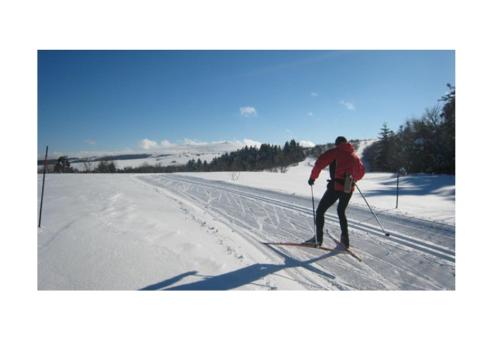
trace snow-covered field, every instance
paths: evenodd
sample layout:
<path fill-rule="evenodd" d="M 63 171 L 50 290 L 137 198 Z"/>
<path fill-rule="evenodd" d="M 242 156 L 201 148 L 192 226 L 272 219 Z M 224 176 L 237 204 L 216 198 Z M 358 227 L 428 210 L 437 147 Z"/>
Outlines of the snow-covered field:
<path fill-rule="evenodd" d="M 408 176 L 401 179 L 402 195 L 399 201 L 400 210 L 393 210 L 395 204 L 393 175 L 384 174 L 368 174 L 359 184 L 385 226 L 393 235 L 389 238 L 384 237 L 360 197 L 354 197 L 348 213 L 351 227 L 351 246 L 363 258 L 361 262 L 341 251 L 327 252 L 315 249 L 270 246 L 260 243 L 268 241 L 302 241 L 311 236 L 313 230 L 310 191 L 307 182 L 311 161 L 307 160 L 283 174 L 267 172 L 165 174 L 138 175 L 130 174 L 85 174 L 47 175 L 43 213 L 43 226 L 38 232 L 38 289 L 119 289 L 134 290 L 189 289 L 194 290 L 217 289 L 269 290 L 280 289 L 386 290 L 391 289 L 455 289 L 454 186 L 454 178 L 441 176 Z M 326 220 L 329 233 L 338 237 L 338 223 L 334 206 L 329 212 Z M 317 203 L 324 189 L 327 172 L 323 172 L 315 187 L 315 197 Z M 334 248 L 333 241 L 327 236 L 324 244 Z M 39 198 L 41 180 L 39 175 Z"/>
<path fill-rule="evenodd" d="M 389 173 L 368 173 L 358 184 L 361 190 L 373 208 L 385 212 L 410 216 L 451 224 L 455 224 L 455 177 L 446 175 L 415 175 L 401 176 L 399 180 L 399 197 L 398 206 L 396 210 L 396 199 L 397 175 Z M 311 197 L 311 190 L 307 183 L 314 161 L 313 159 L 308 159 L 291 168 L 286 173 L 260 172 L 230 172 L 184 173 L 184 175 L 190 175 L 206 179 L 222 181 L 234 184 L 239 184 L 259 188 L 272 190 L 288 194 Z M 316 197 L 320 198 L 325 190 L 329 176 L 328 169 L 324 169 L 315 183 L 313 192 Z M 355 192 L 350 203 L 362 206 L 366 204 L 358 192 Z"/>
<path fill-rule="evenodd" d="M 183 152 L 185 153 L 165 154 L 154 155 L 144 158 L 121 160 L 112 160 L 117 169 L 123 169 L 128 167 L 135 168 L 147 165 L 148 166 L 162 166 L 160 167 L 183 165 L 187 164 L 191 160 L 196 160 L 200 159 L 203 163 L 205 161 L 209 162 L 215 158 L 220 156 L 224 153 L 220 152 L 207 152 L 201 153 Z M 78 171 L 86 171 L 86 165 L 82 162 L 75 162 L 70 165 Z M 88 167 L 92 170 L 98 166 L 99 162 L 95 161 L 88 162 Z M 44 170 L 40 166 L 39 169 Z"/>
<path fill-rule="evenodd" d="M 160 166 L 164 167 L 169 166 L 185 165 L 191 160 L 198 160 L 210 162 L 215 158 L 227 153 L 233 152 L 246 146 L 254 146 L 258 148 L 260 146 L 260 142 L 246 139 L 242 141 L 223 141 L 206 143 L 186 140 L 183 144 L 162 143 L 161 145 L 153 141 L 146 140 L 142 142 L 148 147 L 138 151 L 106 152 L 99 152 L 95 155 L 90 152 L 80 153 L 71 156 L 89 161 L 87 166 L 84 162 L 72 162 L 70 166 L 79 171 L 86 171 L 86 168 L 95 169 L 99 163 L 96 159 L 106 156 L 124 156 L 120 154 L 131 155 L 145 153 L 150 153 L 150 156 L 130 159 L 131 158 L 115 160 L 113 161 L 117 169 L 123 169 L 127 167 L 136 168 L 146 165 L 151 166 Z M 50 157 L 57 159 L 61 154 L 55 154 Z M 42 170 L 43 166 L 39 165 L 38 169 Z M 44 157 L 40 155 L 40 160 Z"/>
<path fill-rule="evenodd" d="M 38 249 L 38 267 L 39 289 L 146 289 L 161 288 L 160 282 L 167 286 L 179 281 L 190 282 L 238 269 L 266 259 L 260 251 L 254 249 L 232 231 L 197 206 L 171 196 L 167 190 L 149 186 L 130 175 L 88 175 L 51 175 L 47 178 L 42 228 L 39 232 Z M 300 288 L 296 281 L 289 279 L 285 272 L 283 277 L 267 277 L 237 286 L 244 289 L 274 288 Z"/>

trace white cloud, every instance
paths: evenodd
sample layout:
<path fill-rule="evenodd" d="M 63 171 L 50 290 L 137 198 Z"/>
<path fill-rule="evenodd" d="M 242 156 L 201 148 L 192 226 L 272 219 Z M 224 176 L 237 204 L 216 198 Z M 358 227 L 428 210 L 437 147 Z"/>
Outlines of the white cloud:
<path fill-rule="evenodd" d="M 91 139 L 88 139 L 84 141 L 86 144 L 92 145 L 96 145 L 96 141 Z"/>
<path fill-rule="evenodd" d="M 311 97 L 317 97 L 320 95 L 316 92 L 312 92 L 310 93 Z"/>
<path fill-rule="evenodd" d="M 174 144 L 169 141 L 165 139 L 166 140 L 161 141 L 160 144 L 163 147 L 171 147 L 175 145 L 176 144 Z"/>
<path fill-rule="evenodd" d="M 314 147 L 315 145 L 316 144 L 311 141 L 307 141 L 303 140 L 304 141 L 300 141 L 299 144 L 300 145 L 303 147 Z"/>
<path fill-rule="evenodd" d="M 158 143 L 155 141 L 147 139 L 143 139 L 140 143 L 140 147 L 145 150 L 155 149 L 158 148 Z"/>
<path fill-rule="evenodd" d="M 356 108 L 352 102 L 342 100 L 338 102 L 349 110 L 353 111 L 357 109 Z"/>
<path fill-rule="evenodd" d="M 246 106 L 244 107 L 240 107 L 240 114 L 245 117 L 250 117 L 255 116 L 257 115 L 257 111 L 256 111 L 255 107 L 250 106 Z"/>

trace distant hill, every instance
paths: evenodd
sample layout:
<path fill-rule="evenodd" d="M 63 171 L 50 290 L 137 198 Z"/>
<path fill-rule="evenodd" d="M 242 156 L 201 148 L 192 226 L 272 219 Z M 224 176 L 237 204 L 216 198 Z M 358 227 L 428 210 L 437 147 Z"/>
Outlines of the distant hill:
<path fill-rule="evenodd" d="M 163 148 L 158 148 L 149 153 L 100 153 L 97 155 L 65 155 L 69 160 L 71 167 L 79 171 L 84 171 L 86 167 L 85 162 L 93 169 L 101 161 L 113 161 L 118 169 L 123 169 L 127 167 L 133 168 L 145 165 L 158 166 L 186 165 L 191 159 L 210 162 L 215 158 L 219 157 L 225 153 L 231 152 L 249 146 L 260 146 L 259 142 L 244 140 L 243 142 L 235 141 L 226 141 L 206 143 L 200 142 L 190 142 L 182 144 L 173 144 Z M 51 156 L 47 163 L 50 165 L 56 165 L 58 157 L 63 155 Z M 39 158 L 38 163 L 39 168 L 43 167 L 44 160 Z"/>

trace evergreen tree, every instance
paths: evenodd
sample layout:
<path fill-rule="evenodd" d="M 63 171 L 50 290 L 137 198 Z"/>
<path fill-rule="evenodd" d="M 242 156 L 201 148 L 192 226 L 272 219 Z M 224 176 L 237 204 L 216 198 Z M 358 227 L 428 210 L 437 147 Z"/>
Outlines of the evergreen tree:
<path fill-rule="evenodd" d="M 275 146 L 268 144 L 261 144 L 259 148 L 246 146 L 242 149 L 230 153 L 226 153 L 219 157 L 214 159 L 203 168 L 212 171 L 256 171 L 281 167 L 285 167 L 291 164 L 296 163 L 304 159 L 305 155 L 301 146 L 296 141 L 292 140 L 289 142 L 287 141 L 283 149 L 279 146 Z M 187 171 L 192 171 L 194 165 L 190 161 L 186 166 Z"/>
<path fill-rule="evenodd" d="M 384 124 L 379 135 L 379 140 L 364 150 L 364 158 L 366 165 L 371 171 L 395 171 L 403 167 L 409 172 L 442 173 L 455 173 L 455 88 L 448 84 L 449 93 L 440 100 L 446 102 L 442 108 L 434 107 L 425 111 L 421 118 L 408 120 L 401 126 L 396 134 L 394 133 Z"/>
<path fill-rule="evenodd" d="M 393 150 L 394 134 L 392 130 L 388 126 L 385 122 L 379 134 L 379 141 L 377 151 L 374 162 L 374 167 L 379 171 L 389 171 L 392 167 L 391 158 L 394 155 Z"/>
<path fill-rule="evenodd" d="M 449 84 L 448 85 L 449 92 L 440 100 L 445 103 L 443 107 L 440 115 L 444 121 L 440 132 L 440 138 L 442 142 L 443 156 L 443 160 L 445 161 L 442 166 L 442 172 L 455 174 L 455 87 Z"/>

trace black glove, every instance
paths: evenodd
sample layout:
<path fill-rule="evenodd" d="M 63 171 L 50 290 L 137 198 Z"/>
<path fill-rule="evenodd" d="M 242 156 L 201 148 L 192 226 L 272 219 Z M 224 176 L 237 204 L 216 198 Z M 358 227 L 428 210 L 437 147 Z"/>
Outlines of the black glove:
<path fill-rule="evenodd" d="M 308 183 L 311 187 L 312 186 L 314 185 L 314 180 L 311 178 L 309 178 Z"/>

